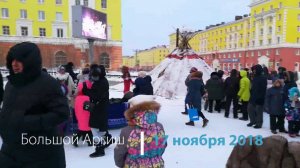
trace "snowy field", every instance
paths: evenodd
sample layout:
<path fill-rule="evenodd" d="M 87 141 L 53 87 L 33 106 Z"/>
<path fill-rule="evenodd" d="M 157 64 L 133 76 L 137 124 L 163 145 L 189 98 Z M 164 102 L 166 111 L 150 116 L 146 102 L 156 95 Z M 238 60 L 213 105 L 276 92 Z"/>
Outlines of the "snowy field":
<path fill-rule="evenodd" d="M 169 135 L 168 142 L 168 146 L 164 155 L 163 156 L 167 168 L 197 168 L 201 167 L 210 168 L 224 168 L 228 158 L 233 148 L 234 147 L 229 145 L 232 139 L 229 135 L 234 135 L 238 136 L 242 135 L 247 136 L 251 135 L 255 136 L 260 135 L 264 137 L 271 135 L 269 128 L 269 117 L 265 113 L 264 120 L 264 124 L 262 129 L 258 130 L 245 126 L 248 122 L 237 120 L 232 118 L 232 113 L 229 119 L 224 119 L 224 112 L 220 114 L 216 113 L 211 114 L 204 111 L 204 115 L 209 119 L 209 125 L 205 128 L 201 128 L 202 122 L 197 122 L 195 127 L 189 127 L 184 124 L 188 121 L 188 117 L 181 114 L 180 112 L 184 110 L 183 103 L 183 97 L 172 100 L 169 100 L 161 97 L 157 97 L 157 101 L 163 105 L 159 115 L 159 120 L 164 126 L 167 135 Z M 110 168 L 114 168 L 113 150 L 115 145 L 112 145 L 106 149 L 106 156 L 99 158 L 89 158 L 89 154 L 93 152 L 94 148 L 81 145 L 77 148 L 70 145 L 65 146 L 67 166 L 69 168 L 80 168 L 84 167 L 89 168 L 97 168 L 101 167 Z M 173 145 L 173 138 L 198 138 L 204 134 L 208 135 L 205 137 L 215 137 L 217 138 L 224 137 L 226 141 L 225 146 L 213 146 L 210 150 L 207 145 L 189 146 L 183 146 Z M 123 93 L 122 94 L 123 85 L 121 84 L 110 88 L 110 95 L 114 98 L 122 97 Z M 118 136 L 121 129 L 109 131 L 115 136 Z M 291 141 L 300 141 L 300 138 L 295 139 L 291 139 L 285 134 L 278 134 L 284 136 Z"/>
<path fill-rule="evenodd" d="M 228 158 L 233 148 L 234 147 L 229 145 L 232 139 L 229 135 L 234 135 L 238 136 L 242 135 L 246 136 L 253 135 L 253 136 L 260 135 L 264 137 L 272 135 L 269 130 L 269 117 L 265 114 L 265 121 L 262 129 L 258 130 L 246 126 L 247 122 L 237 120 L 232 118 L 232 113 L 229 119 L 224 119 L 224 113 L 219 114 L 217 113 L 210 113 L 204 112 L 205 116 L 209 119 L 209 123 L 206 128 L 202 128 L 202 123 L 197 122 L 195 127 L 189 127 L 184 124 L 188 121 L 188 117 L 181 114 L 180 112 L 183 111 L 183 98 L 179 98 L 174 100 L 169 100 L 161 97 L 157 97 L 157 101 L 163 105 L 159 115 L 159 120 L 164 126 L 167 135 L 169 135 L 168 142 L 168 146 L 163 157 L 167 168 L 197 168 L 201 167 L 212 168 L 224 168 Z M 106 149 L 106 153 L 105 157 L 92 159 L 87 156 L 94 151 L 94 149 L 85 145 L 78 148 L 69 145 L 65 147 L 67 162 L 67 167 L 74 168 L 80 168 L 85 167 L 94 168 L 103 167 L 114 168 L 113 150 L 114 146 L 113 145 Z M 186 137 L 190 138 L 199 137 L 204 134 L 208 135 L 205 137 L 225 137 L 226 141 L 225 146 L 215 146 L 210 149 L 209 150 L 208 145 L 202 146 L 201 145 L 195 146 L 183 146 L 173 145 L 173 138 L 182 138 Z M 122 84 L 111 88 L 111 97 L 117 98 L 118 97 L 122 97 Z M 119 136 L 120 130 L 111 130 L 110 132 L 115 136 Z M 292 141 L 286 134 L 278 134 L 284 136 Z M 300 141 L 300 138 L 292 140 L 296 141 Z"/>

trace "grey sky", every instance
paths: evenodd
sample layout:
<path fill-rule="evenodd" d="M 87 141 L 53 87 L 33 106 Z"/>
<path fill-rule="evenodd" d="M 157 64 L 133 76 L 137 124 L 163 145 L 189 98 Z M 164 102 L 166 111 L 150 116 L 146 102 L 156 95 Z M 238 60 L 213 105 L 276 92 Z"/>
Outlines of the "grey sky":
<path fill-rule="evenodd" d="M 169 40 L 168 35 L 175 31 L 175 29 L 185 27 L 194 30 L 205 29 L 205 26 L 222 22 L 229 22 L 234 20 L 235 15 L 241 15 L 250 13 L 250 8 L 247 6 L 250 4 L 250 0 L 176 0 L 122 0 L 122 7 L 123 41 L 123 55 L 132 55 L 134 49 L 144 49 L 159 45 L 169 45 Z"/>

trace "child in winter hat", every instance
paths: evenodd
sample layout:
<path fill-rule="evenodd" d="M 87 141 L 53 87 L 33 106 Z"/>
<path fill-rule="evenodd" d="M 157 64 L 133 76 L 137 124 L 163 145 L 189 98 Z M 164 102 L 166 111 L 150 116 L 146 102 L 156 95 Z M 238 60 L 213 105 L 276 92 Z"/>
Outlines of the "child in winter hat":
<path fill-rule="evenodd" d="M 162 157 L 163 154 L 167 145 L 165 139 L 165 132 L 163 126 L 157 120 L 157 115 L 160 109 L 160 104 L 154 101 L 153 102 L 154 97 L 145 95 L 139 95 L 130 100 L 131 106 L 125 113 L 125 116 L 128 121 L 128 126 L 121 130 L 120 139 L 125 139 L 122 141 L 126 143 L 119 143 L 114 150 L 114 154 L 115 164 L 119 167 L 125 168 L 152 167 L 162 168 L 166 166 L 164 166 L 164 161 Z M 144 145 L 141 149 L 141 141 Z M 142 155 L 142 148 L 144 148 L 144 152 Z M 141 135 L 145 135 L 142 140 Z"/>
<path fill-rule="evenodd" d="M 300 95 L 299 89 L 296 87 L 294 87 L 289 90 L 289 98 L 286 102 L 285 105 L 286 117 L 288 121 L 289 135 L 293 138 L 297 136 L 299 136 L 300 120 L 300 103 L 299 99 Z"/>

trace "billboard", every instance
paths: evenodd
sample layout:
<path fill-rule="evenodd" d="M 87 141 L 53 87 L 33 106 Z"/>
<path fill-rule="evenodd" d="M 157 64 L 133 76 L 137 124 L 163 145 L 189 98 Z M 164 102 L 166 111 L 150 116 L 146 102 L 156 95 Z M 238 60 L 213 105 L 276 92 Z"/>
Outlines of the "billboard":
<path fill-rule="evenodd" d="M 73 37 L 78 38 L 90 39 L 94 39 L 107 40 L 107 18 L 106 14 L 83 6 L 72 6 L 72 23 Z"/>

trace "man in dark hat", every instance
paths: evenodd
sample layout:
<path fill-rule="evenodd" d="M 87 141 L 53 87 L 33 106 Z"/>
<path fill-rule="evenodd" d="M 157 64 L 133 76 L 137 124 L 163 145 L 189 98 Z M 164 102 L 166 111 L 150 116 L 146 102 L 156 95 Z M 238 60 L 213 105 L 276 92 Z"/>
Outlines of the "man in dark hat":
<path fill-rule="evenodd" d="M 263 110 L 265 97 L 266 93 L 267 85 L 267 79 L 263 74 L 263 67 L 260 65 L 258 64 L 252 67 L 252 71 L 254 76 L 251 84 L 252 84 L 250 92 L 250 98 L 248 106 L 248 111 L 250 120 L 250 124 L 246 125 L 250 127 L 254 125 L 254 128 L 259 129 L 262 127 L 263 121 Z"/>
<path fill-rule="evenodd" d="M 58 135 L 57 126 L 69 118 L 69 110 L 66 97 L 64 96 L 60 87 L 57 81 L 49 75 L 41 71 L 42 65 L 42 60 L 40 51 L 37 45 L 29 42 L 23 42 L 12 47 L 8 53 L 6 65 L 9 70 L 8 82 L 5 88 L 3 103 L 3 108 L 0 114 L 0 132 L 3 142 L 0 153 L 0 162 L 1 168 L 62 168 L 66 167 L 64 148 L 61 139 Z"/>

